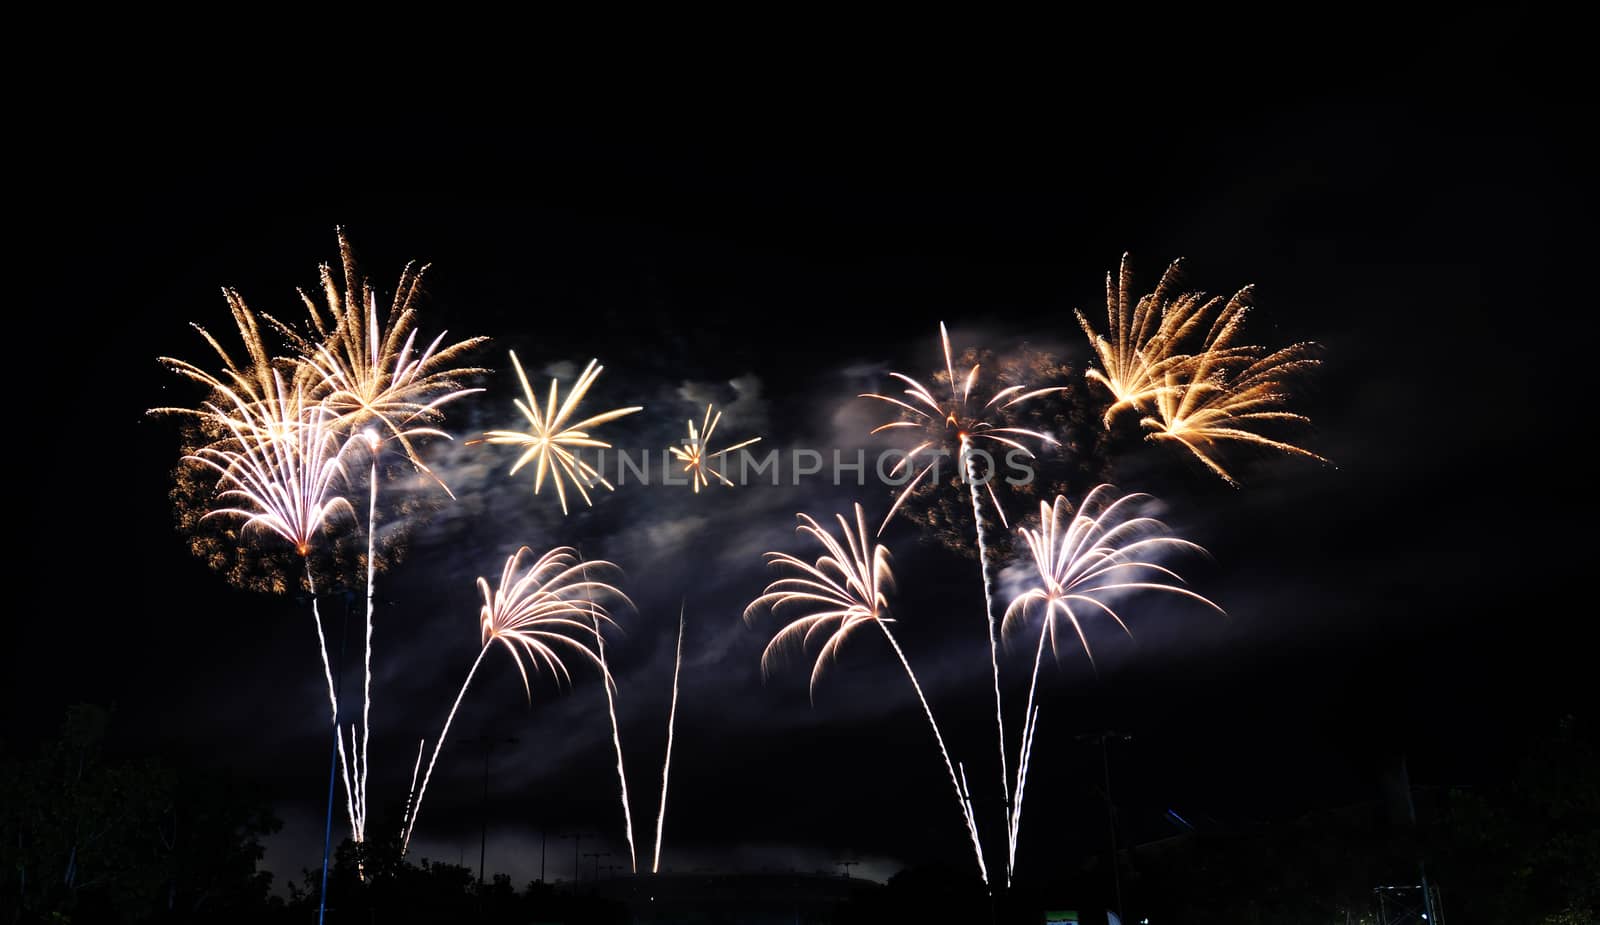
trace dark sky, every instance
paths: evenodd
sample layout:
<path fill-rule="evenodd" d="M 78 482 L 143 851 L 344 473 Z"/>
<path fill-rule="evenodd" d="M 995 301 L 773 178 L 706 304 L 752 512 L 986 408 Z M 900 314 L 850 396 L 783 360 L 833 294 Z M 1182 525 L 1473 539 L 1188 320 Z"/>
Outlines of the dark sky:
<path fill-rule="evenodd" d="M 1155 838 L 1164 811 L 1232 825 L 1377 797 L 1380 771 L 1403 752 L 1419 784 L 1492 781 L 1527 736 L 1577 705 L 1594 632 L 1565 605 L 1585 491 L 1569 446 L 1583 419 L 1568 344 L 1585 340 L 1589 291 L 1569 86 L 1522 64 L 1516 30 L 1480 22 L 1417 24 L 1334 54 L 1197 55 L 1146 91 L 1097 74 L 1033 73 L 945 99 L 943 85 L 862 94 L 806 83 L 690 107 L 658 87 L 648 115 L 545 119 L 532 89 L 525 105 L 478 111 L 435 100 L 402 117 L 348 100 L 221 107 L 123 85 L 69 110 L 40 111 L 11 268 L 19 395 L 30 421 L 13 432 L 26 520 L 8 631 L 5 741 L 28 743 L 51 730 L 72 701 L 116 704 L 122 747 L 228 769 L 264 784 L 288 824 L 268 858 L 280 875 L 312 864 L 319 846 L 327 745 L 310 620 L 296 602 L 233 591 L 186 552 L 165 499 L 177 434 L 142 410 L 190 395 L 154 359 L 203 356 L 188 321 L 228 330 L 219 286 L 237 286 L 261 310 L 289 313 L 346 224 L 366 273 L 387 288 L 408 258 L 432 262 L 423 330 L 489 336 L 487 393 L 460 404 L 451 426 L 462 434 L 515 422 L 507 347 L 538 369 L 598 357 L 607 367 L 592 400 L 648 407 L 607 432 L 633 446 L 665 446 L 706 396 L 730 407 L 726 437 L 760 432 L 769 446 L 859 446 L 869 410 L 852 397 L 890 368 L 931 374 L 940 319 L 961 343 L 1050 346 L 1086 359 L 1071 308 L 1100 309 L 1104 273 L 1130 250 L 1145 282 L 1183 255 L 1191 285 L 1216 292 L 1257 284 L 1256 339 L 1322 342 L 1327 364 L 1300 399 L 1317 424 L 1305 439 L 1338 468 L 1277 459 L 1244 466 L 1245 487 L 1229 490 L 1174 453 L 1128 441 L 1115 448 L 1118 484 L 1159 494 L 1175 527 L 1215 556 L 1186 570 L 1232 616 L 1225 622 L 1162 600 L 1136 608 L 1137 647 L 1103 633 L 1098 677 L 1077 654 L 1048 671 L 1021 863 L 1038 873 L 1097 844 L 1096 758 L 1074 735 L 1112 726 L 1135 736 L 1113 756 L 1130 827 Z M 418 737 L 433 738 L 476 648 L 474 576 L 492 573 L 515 546 L 572 543 L 621 563 L 638 609 L 612 648 L 640 837 L 652 827 L 678 601 L 690 620 L 665 858 L 668 867 L 818 867 L 859 856 L 873 877 L 927 861 L 967 862 L 963 835 L 916 704 L 881 640 L 860 640 L 808 702 L 802 663 L 763 682 L 757 658 L 772 624 L 745 627 L 739 611 L 768 579 L 760 551 L 790 545 L 794 511 L 884 510 L 885 490 L 746 486 L 731 492 L 630 486 L 565 519 L 492 449 L 456 447 L 433 456 L 462 499 L 415 526 L 408 558 L 380 587 L 373 808 L 402 800 Z M 603 697 L 590 675 L 565 691 L 540 681 L 530 709 L 509 661 L 492 657 L 467 698 L 417 832 L 418 853 L 451 860 L 476 848 L 480 762 L 468 740 L 486 732 L 520 739 L 492 759 L 491 862 L 525 878 L 537 872 L 537 831 L 595 831 L 622 850 Z M 997 814 L 977 566 L 901 529 L 888 535 L 899 566 L 899 630 L 992 822 Z M 1019 705 L 1027 653 L 1007 659 L 1009 706 Z M 551 876 L 571 870 L 563 846 Z"/>

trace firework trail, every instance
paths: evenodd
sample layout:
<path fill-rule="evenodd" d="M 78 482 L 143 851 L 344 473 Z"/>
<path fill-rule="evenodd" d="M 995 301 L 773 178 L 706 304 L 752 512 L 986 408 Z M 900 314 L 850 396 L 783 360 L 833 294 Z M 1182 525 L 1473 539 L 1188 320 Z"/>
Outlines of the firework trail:
<path fill-rule="evenodd" d="M 685 622 L 683 606 L 680 605 L 680 623 L 675 658 L 671 701 L 667 731 L 667 738 L 662 777 L 660 806 L 658 816 L 652 866 L 652 873 L 658 873 L 667 801 L 667 796 L 678 696 Z"/>
<path fill-rule="evenodd" d="M 377 292 L 359 272 L 343 227 L 337 229 L 342 275 L 326 264 L 321 267 L 322 303 L 303 290 L 300 294 L 310 320 L 308 337 L 272 319 L 299 353 L 299 377 L 333 417 L 332 426 L 347 435 L 364 437 L 370 455 L 367 539 L 363 701 L 360 746 L 354 749 L 358 787 L 356 843 L 365 841 L 370 729 L 380 451 L 385 441 L 394 440 L 411 465 L 431 478 L 453 497 L 447 485 L 422 462 L 415 441 L 425 437 L 452 438 L 438 427 L 444 405 L 481 389 L 462 388 L 460 380 L 486 371 L 459 365 L 465 354 L 487 340 L 480 337 L 446 345 L 444 332 L 422 347 L 418 341 L 416 304 L 427 265 L 408 264 L 403 270 L 386 314 L 380 321 Z"/>
<path fill-rule="evenodd" d="M 1131 637 L 1131 631 L 1111 602 L 1120 595 L 1138 591 L 1160 591 L 1189 598 L 1221 612 L 1213 602 L 1181 586 L 1182 578 L 1175 572 L 1149 559 L 1173 551 L 1205 552 L 1194 543 L 1169 535 L 1165 525 L 1134 510 L 1149 497 L 1134 493 L 1115 498 L 1112 486 L 1100 485 L 1087 495 L 1075 514 L 1066 498 L 1058 495 L 1053 503 L 1041 502 L 1038 529 L 1018 528 L 1028 547 L 1037 585 L 1013 598 L 1005 613 L 1005 630 L 1009 633 L 1027 622 L 1030 612 L 1043 613 L 1024 715 L 1024 730 L 1019 749 L 1015 804 L 1008 820 L 1008 882 L 1014 868 L 1026 776 L 1037 724 L 1036 689 L 1046 641 L 1059 659 L 1058 634 L 1061 623 L 1068 625 L 1093 666 L 1092 650 L 1083 627 L 1082 617 L 1097 613 L 1106 616 Z"/>
<path fill-rule="evenodd" d="M 583 448 L 608 449 L 611 445 L 589 435 L 590 428 L 642 410 L 642 406 L 614 409 L 574 423 L 569 422 L 578 405 L 604 368 L 591 360 L 565 399 L 559 403 L 558 381 L 552 378 L 547 404 L 541 407 L 517 357 L 513 350 L 511 358 L 526 399 L 515 399 L 515 404 L 529 421 L 529 431 L 492 431 L 485 433 L 482 441 L 491 444 L 524 446 L 528 448 L 510 469 L 512 475 L 531 462 L 536 462 L 534 492 L 538 494 L 547 475 L 553 480 L 564 515 L 568 512 L 565 483 L 570 480 L 587 505 L 593 506 L 587 488 L 598 485 L 612 491 L 613 486 L 592 466 L 578 457 L 572 450 Z"/>
<path fill-rule="evenodd" d="M 590 660 L 601 672 L 605 685 L 613 682 L 600 655 L 582 640 L 596 634 L 594 625 L 614 623 L 604 604 L 593 599 L 598 592 L 628 603 L 627 597 L 609 583 L 588 579 L 588 569 L 615 570 L 614 564 L 600 560 L 583 563 L 572 547 L 554 547 L 524 570 L 521 561 L 529 549 L 524 546 L 507 559 L 498 587 L 491 589 L 487 579 L 481 577 L 476 581 L 484 602 L 479 617 L 482 645 L 453 703 L 415 795 L 402 841 L 401 856 L 406 852 L 439 753 L 470 683 L 490 648 L 497 642 L 511 654 L 531 702 L 531 690 L 527 666 L 548 668 L 558 682 L 572 679 L 555 645 L 564 646 Z"/>
<path fill-rule="evenodd" d="M 891 477 L 914 462 L 918 454 L 936 447 L 944 449 L 954 437 L 974 516 L 990 649 L 1002 792 L 1008 815 L 1011 802 L 998 663 L 998 638 L 993 597 L 990 546 L 982 512 L 975 449 L 976 441 L 987 440 L 1033 457 L 1033 453 L 1017 438 L 1031 438 L 1052 445 L 1057 442 L 1045 433 L 1014 427 L 998 427 L 984 419 L 1033 398 L 1063 390 L 1060 386 L 1029 390 L 1021 384 L 1000 389 L 978 408 L 973 406 L 973 390 L 979 379 L 980 365 L 973 364 L 958 387 L 947 329 L 941 321 L 940 334 L 951 398 L 942 404 L 929 387 L 899 372 L 889 374 L 907 386 L 903 393 L 910 401 L 869 392 L 860 396 L 886 402 L 911 415 L 876 427 L 871 433 L 907 428 L 917 431 L 921 440 L 891 472 Z M 878 530 L 879 535 L 912 491 L 938 465 L 938 455 L 907 482 Z M 993 492 L 993 459 L 984 484 L 997 515 L 1005 526 L 1005 514 Z"/>
<path fill-rule="evenodd" d="M 801 605 L 812 611 L 786 624 L 772 638 L 762 653 L 763 675 L 770 673 L 773 656 L 789 643 L 807 644 L 819 633 L 828 632 L 827 640 L 818 653 L 809 684 L 812 694 L 823 670 L 849 635 L 863 625 L 876 625 L 893 648 L 907 674 L 932 729 L 965 822 L 982 879 L 987 886 L 989 880 L 972 808 L 962 775 L 958 775 L 929 704 L 909 662 L 888 627 L 886 591 L 894 583 L 887 548 L 872 542 L 861 505 L 856 503 L 854 527 L 841 515 L 836 515 L 844 539 L 842 543 L 806 514 L 799 514 L 799 531 L 821 543 L 825 553 L 813 564 L 786 553 L 768 552 L 768 563 L 794 570 L 800 574 L 775 580 L 744 610 L 747 622 L 762 608 L 775 612 L 788 605 Z"/>
<path fill-rule="evenodd" d="M 735 485 L 722 472 L 710 466 L 712 460 L 759 442 L 762 438 L 754 437 L 718 451 L 709 451 L 710 437 L 722 417 L 722 412 L 713 412 L 713 405 L 708 404 L 702 425 L 697 429 L 692 419 L 687 422 L 688 434 L 681 449 L 676 446 L 667 448 L 669 452 L 684 465 L 682 470 L 690 475 L 690 483 L 695 493 L 710 483 L 708 475 L 715 478 L 728 488 Z"/>
<path fill-rule="evenodd" d="M 406 831 L 413 808 L 412 801 L 417 791 L 417 779 L 421 769 L 421 762 L 425 745 L 425 738 L 421 738 L 419 742 L 418 752 L 414 764 L 413 772 L 408 790 L 408 797 L 403 815 L 401 828 L 402 832 Z"/>
<path fill-rule="evenodd" d="M 630 865 L 633 873 L 637 873 L 637 861 L 632 826 L 630 802 L 625 773 L 623 748 L 620 739 L 620 730 L 615 703 L 615 692 L 611 674 L 607 666 L 602 628 L 597 616 L 593 625 L 595 649 L 602 672 L 606 679 L 605 690 L 607 709 L 617 761 L 616 765 L 626 838 L 630 853 Z"/>

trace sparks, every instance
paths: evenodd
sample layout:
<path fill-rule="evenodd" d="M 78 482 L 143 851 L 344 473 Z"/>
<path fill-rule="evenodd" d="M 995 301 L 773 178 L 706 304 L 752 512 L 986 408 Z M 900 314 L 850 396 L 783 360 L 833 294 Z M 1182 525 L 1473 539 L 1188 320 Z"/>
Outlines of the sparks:
<path fill-rule="evenodd" d="M 569 422 L 579 403 L 604 369 L 591 360 L 563 402 L 559 400 L 558 381 L 552 378 L 547 404 L 542 408 L 514 351 L 511 358 L 526 399 L 514 402 L 530 423 L 528 432 L 491 430 L 483 436 L 489 444 L 515 445 L 528 447 L 509 471 L 513 475 L 530 462 L 536 462 L 534 492 L 538 494 L 547 475 L 552 479 L 564 514 L 568 512 L 565 484 L 570 481 L 586 504 L 593 506 L 587 489 L 596 485 L 612 490 L 613 486 L 592 466 L 578 457 L 573 450 L 584 448 L 607 449 L 612 445 L 591 436 L 588 431 L 596 426 L 642 410 L 642 405 L 611 410 L 574 423 Z"/>
<path fill-rule="evenodd" d="M 714 412 L 714 405 L 708 404 L 703 422 L 698 429 L 692 419 L 687 422 L 688 434 L 681 447 L 669 447 L 669 452 L 683 464 L 683 471 L 689 474 L 690 483 L 697 494 L 703 486 L 709 486 L 712 476 L 728 488 L 735 484 L 720 471 L 710 465 L 713 460 L 761 441 L 761 437 L 755 437 L 716 451 L 709 450 L 711 435 L 720 421 L 722 412 Z"/>

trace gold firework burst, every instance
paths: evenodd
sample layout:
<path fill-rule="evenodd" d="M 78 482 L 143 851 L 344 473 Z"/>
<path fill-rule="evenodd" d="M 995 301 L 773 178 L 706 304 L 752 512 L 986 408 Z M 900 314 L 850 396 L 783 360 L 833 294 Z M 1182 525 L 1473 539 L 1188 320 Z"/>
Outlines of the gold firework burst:
<path fill-rule="evenodd" d="M 301 290 L 314 338 L 302 337 L 284 328 L 301 355 L 302 369 L 319 400 L 336 416 L 334 425 L 350 435 L 372 426 L 377 437 L 394 439 L 414 467 L 440 481 L 421 460 L 413 441 L 420 436 L 450 437 L 437 427 L 443 405 L 482 389 L 464 388 L 461 381 L 486 370 L 458 365 L 465 355 L 488 340 L 480 336 L 447 344 L 445 331 L 425 344 L 418 338 L 416 304 L 428 265 L 406 264 L 387 310 L 380 315 L 377 292 L 358 271 L 345 230 L 337 230 L 343 279 L 326 263 L 321 267 L 322 303 Z"/>
<path fill-rule="evenodd" d="M 538 495 L 547 476 L 553 481 L 564 515 L 568 512 L 565 485 L 569 480 L 587 505 L 593 506 L 587 489 L 598 485 L 612 491 L 613 486 L 592 466 L 573 451 L 584 448 L 607 449 L 612 445 L 590 435 L 589 430 L 596 426 L 642 410 L 642 405 L 611 410 L 576 422 L 570 422 L 578 405 L 604 368 L 592 359 L 580 375 L 565 399 L 560 399 L 558 381 L 552 377 L 547 405 L 541 406 L 514 351 L 511 358 L 526 399 L 514 401 L 529 423 L 529 431 L 488 431 L 484 436 L 486 443 L 528 447 L 508 471 L 512 476 L 530 462 L 535 463 L 534 493 Z"/>
<path fill-rule="evenodd" d="M 1103 415 L 1107 426 L 1119 412 L 1145 410 L 1167 387 L 1167 377 L 1195 359 L 1195 353 L 1184 349 L 1203 330 L 1197 353 L 1210 355 L 1214 361 L 1243 356 L 1251 349 L 1231 346 L 1228 341 L 1246 311 L 1249 286 L 1227 299 L 1207 296 L 1199 291 L 1174 294 L 1181 272 L 1181 259 L 1171 263 L 1152 292 L 1136 298 L 1129 255 L 1124 254 L 1115 281 L 1109 272 L 1106 278 L 1108 336 L 1099 335 L 1081 310 L 1075 314 L 1102 367 L 1088 370 L 1085 377 L 1107 389 L 1113 400 Z"/>
<path fill-rule="evenodd" d="M 222 292 L 236 326 L 242 352 L 237 354 L 225 347 L 220 340 L 201 324 L 191 324 L 223 364 L 221 372 L 213 374 L 197 364 L 170 357 L 159 357 L 158 362 L 182 376 L 205 387 L 208 392 L 203 403 L 195 407 L 161 407 L 150 409 L 152 415 L 177 414 L 197 419 L 205 436 L 215 441 L 231 440 L 225 420 L 241 408 L 254 417 L 258 408 L 291 397 L 298 401 L 304 398 L 304 389 L 293 389 L 287 397 L 280 381 L 286 374 L 290 382 L 298 382 L 300 375 L 295 361 L 274 357 L 263 332 L 263 319 L 269 327 L 281 327 L 269 316 L 258 316 L 236 289 L 224 288 Z M 266 410 L 262 416 L 265 420 L 284 419 L 283 408 Z"/>
<path fill-rule="evenodd" d="M 1140 420 L 1151 441 L 1178 443 L 1229 485 L 1239 484 L 1215 457 L 1220 444 L 1237 443 L 1266 448 L 1329 463 L 1325 458 L 1298 445 L 1259 433 L 1255 428 L 1290 423 L 1309 423 L 1308 417 L 1285 409 L 1292 378 L 1321 364 L 1311 354 L 1316 345 L 1303 342 L 1258 358 L 1241 368 L 1231 358 L 1208 363 L 1206 356 L 1168 371 L 1154 399 L 1152 413 Z"/>
<path fill-rule="evenodd" d="M 708 404 L 702 424 L 698 429 L 692 419 L 687 422 L 688 434 L 681 448 L 676 446 L 669 447 L 669 452 L 683 464 L 683 471 L 689 474 L 691 486 L 696 494 L 704 486 L 708 486 L 713 477 L 726 487 L 733 487 L 734 483 L 719 470 L 710 466 L 713 460 L 761 441 L 761 437 L 755 437 L 716 451 L 709 450 L 710 439 L 722 416 L 722 412 L 714 412 L 714 405 Z"/>

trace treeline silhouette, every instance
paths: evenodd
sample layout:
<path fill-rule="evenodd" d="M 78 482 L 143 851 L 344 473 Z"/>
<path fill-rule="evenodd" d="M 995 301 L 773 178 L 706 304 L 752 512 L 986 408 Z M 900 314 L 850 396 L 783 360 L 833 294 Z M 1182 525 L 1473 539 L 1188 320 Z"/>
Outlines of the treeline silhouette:
<path fill-rule="evenodd" d="M 1208 827 L 1127 848 L 1119 856 L 1128 922 L 1320 925 L 1335 921 L 1370 922 L 1375 885 L 1414 882 L 1420 861 L 1439 888 L 1448 925 L 1518 922 L 1534 925 L 1589 925 L 1600 920 L 1600 761 L 1593 729 L 1568 716 L 1531 737 L 1510 778 L 1488 786 L 1416 788 L 1415 820 L 1397 821 L 1379 800 L 1274 822 Z M 23 755 L 0 748 L 0 923 L 315 923 L 321 901 L 320 856 L 280 891 L 261 868 L 262 839 L 281 828 L 262 793 L 247 780 L 169 765 L 148 756 L 111 756 L 105 747 L 112 714 L 99 707 L 69 708 L 58 736 Z M 401 858 L 395 841 L 370 842 L 360 852 L 348 840 L 336 850 L 327 889 L 329 923 L 546 922 L 591 923 L 749 921 L 751 889 L 709 873 L 697 887 L 708 908 L 642 906 L 637 898 L 665 882 L 514 885 L 502 874 L 482 884 L 467 866 Z M 1113 902 L 1108 858 L 1096 833 L 1081 833 L 1082 859 L 993 899 L 961 868 L 904 870 L 883 887 L 813 895 L 793 920 L 812 922 L 960 921 L 1037 924 L 1047 909 L 1079 909 L 1086 925 L 1103 921 Z"/>

